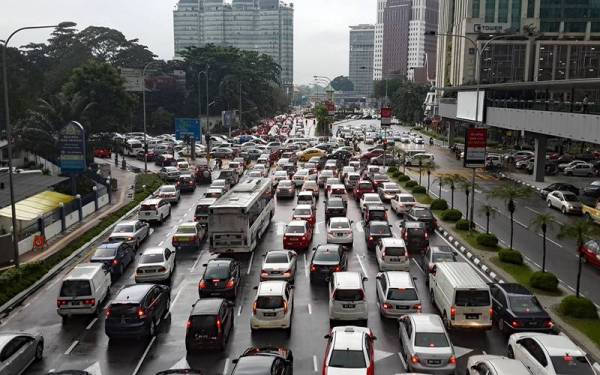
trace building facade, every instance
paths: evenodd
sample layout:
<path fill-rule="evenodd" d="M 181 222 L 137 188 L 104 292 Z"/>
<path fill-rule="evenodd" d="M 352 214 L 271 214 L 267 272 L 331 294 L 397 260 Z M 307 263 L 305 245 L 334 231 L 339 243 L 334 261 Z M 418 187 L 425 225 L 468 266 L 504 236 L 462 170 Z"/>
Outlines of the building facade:
<path fill-rule="evenodd" d="M 373 80 L 381 80 L 383 75 L 382 73 L 383 71 L 383 44 L 384 26 L 383 22 L 384 12 L 387 0 L 377 0 L 377 21 L 375 25 L 374 57 L 373 68 Z"/>
<path fill-rule="evenodd" d="M 412 0 L 388 0 L 385 8 L 384 15 L 383 60 L 383 79 L 390 79 L 398 76 L 403 77 L 407 77 L 408 61 L 409 23 L 411 19 L 411 8 Z"/>
<path fill-rule="evenodd" d="M 460 1 L 440 1 L 440 18 L 438 33 L 457 34 L 471 39 L 483 51 L 479 60 L 472 42 L 463 38 L 438 36 L 437 76 L 436 86 L 458 85 L 475 82 L 480 78 L 482 83 L 555 80 L 586 78 L 600 78 L 600 0 L 556 0 L 552 1 L 536 0 L 466 0 Z M 489 42 L 490 36 L 498 38 Z"/>
<path fill-rule="evenodd" d="M 244 50 L 253 51 L 269 55 L 282 67 L 281 83 L 286 86 L 293 84 L 293 5 L 287 5 L 276 0 L 232 0 L 231 4 L 224 3 L 223 0 L 179 0 L 177 8 L 173 11 L 175 54 L 188 47 L 200 47 L 209 44 L 234 47 Z"/>
<path fill-rule="evenodd" d="M 362 95 L 367 97 L 373 95 L 373 69 L 374 51 L 375 29 L 375 25 L 360 24 L 362 25 L 350 26 L 349 41 L 349 79 L 354 83 L 354 90 L 357 94 Z"/>

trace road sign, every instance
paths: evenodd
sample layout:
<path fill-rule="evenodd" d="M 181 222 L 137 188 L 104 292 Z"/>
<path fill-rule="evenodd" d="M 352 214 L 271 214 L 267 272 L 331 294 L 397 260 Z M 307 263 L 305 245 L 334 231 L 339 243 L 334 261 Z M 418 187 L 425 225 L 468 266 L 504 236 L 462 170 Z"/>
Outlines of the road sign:
<path fill-rule="evenodd" d="M 85 131 L 82 125 L 74 121 L 72 121 L 61 130 L 59 135 L 60 151 L 60 166 L 62 173 L 76 173 L 84 171 L 86 168 L 86 152 Z"/>
<path fill-rule="evenodd" d="M 177 140 L 183 140 L 187 137 L 192 137 L 197 140 L 201 140 L 201 128 L 202 128 L 200 120 L 196 118 L 175 118 L 175 131 Z"/>
<path fill-rule="evenodd" d="M 328 112 L 328 115 L 332 116 L 335 115 L 336 109 L 335 104 L 333 101 L 327 100 L 324 102 Z"/>
<path fill-rule="evenodd" d="M 487 128 L 468 128 L 466 134 L 465 139 L 464 162 L 464 167 L 475 168 L 485 167 L 485 165 L 487 138 Z"/>
<path fill-rule="evenodd" d="M 390 107 L 382 107 L 380 110 L 381 122 L 381 126 L 389 126 L 391 125 L 392 113 L 392 108 Z"/>
<path fill-rule="evenodd" d="M 131 92 L 142 92 L 143 88 L 143 80 L 142 73 L 143 73 L 141 69 L 127 68 L 120 68 L 120 73 L 121 77 L 124 81 L 124 86 L 126 91 Z"/>
<path fill-rule="evenodd" d="M 229 129 L 233 128 L 236 121 L 236 111 L 222 111 L 222 123 L 224 127 L 224 128 Z"/>

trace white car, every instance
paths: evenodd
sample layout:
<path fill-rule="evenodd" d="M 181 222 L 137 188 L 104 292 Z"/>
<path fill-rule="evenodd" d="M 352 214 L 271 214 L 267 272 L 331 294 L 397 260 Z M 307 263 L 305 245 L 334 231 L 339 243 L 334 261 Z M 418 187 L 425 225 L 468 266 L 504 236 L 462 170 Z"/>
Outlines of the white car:
<path fill-rule="evenodd" d="M 290 250 L 270 250 L 264 256 L 264 260 L 261 268 L 260 281 L 275 280 L 285 280 L 294 283 L 297 264 L 297 252 Z"/>
<path fill-rule="evenodd" d="M 269 173 L 269 168 L 263 164 L 256 164 L 253 169 L 253 170 L 257 170 L 261 171 L 263 177 L 267 177 Z"/>
<path fill-rule="evenodd" d="M 390 237 L 392 238 L 382 238 L 378 241 L 375 249 L 377 262 L 380 271 L 409 271 L 410 261 L 406 245 L 403 239 Z"/>
<path fill-rule="evenodd" d="M 285 281 L 263 281 L 256 287 L 257 291 L 252 307 L 251 328 L 252 332 L 259 329 L 285 329 L 291 332 L 294 290 L 292 285 Z"/>
<path fill-rule="evenodd" d="M 181 172 L 188 172 L 190 171 L 190 167 L 188 162 L 183 162 L 179 161 L 181 162 L 177 162 L 177 169 Z"/>
<path fill-rule="evenodd" d="M 159 198 L 154 198 L 143 201 L 138 212 L 138 219 L 144 221 L 157 221 L 161 223 L 169 216 L 171 215 L 171 204 L 167 200 Z"/>
<path fill-rule="evenodd" d="M 467 365 L 467 375 L 479 375 L 483 374 L 490 375 L 504 375 L 508 374 L 513 375 L 531 375 L 531 371 L 530 373 L 523 363 L 517 360 L 495 355 L 473 355 L 468 358 Z"/>
<path fill-rule="evenodd" d="M 144 250 L 138 262 L 135 274 L 135 279 L 136 283 L 149 282 L 158 282 L 170 280 L 175 268 L 175 263 L 176 253 L 168 248 L 156 247 L 151 247 Z"/>
<path fill-rule="evenodd" d="M 278 170 L 280 171 L 275 171 L 272 177 L 272 186 L 275 187 L 278 185 L 279 181 L 289 179 L 288 174 L 287 172 L 283 170 Z"/>
<path fill-rule="evenodd" d="M 417 202 L 413 195 L 408 193 L 401 193 L 395 195 L 391 200 L 391 206 L 392 210 L 398 214 L 404 215 L 414 206 L 418 203 Z"/>
<path fill-rule="evenodd" d="M 560 210 L 563 214 L 582 214 L 582 204 L 578 199 L 576 195 L 571 192 L 567 191 L 553 191 L 547 195 L 546 201 L 549 208 L 556 208 Z"/>
<path fill-rule="evenodd" d="M 376 338 L 369 328 L 354 326 L 339 326 L 331 329 L 330 333 L 324 337 L 328 340 L 322 372 L 323 374 L 332 375 L 375 374 L 375 357 L 374 342 Z"/>
<path fill-rule="evenodd" d="M 180 190 L 174 185 L 164 185 L 159 188 L 158 195 L 158 197 L 163 199 L 172 204 L 178 203 L 180 200 Z"/>
<path fill-rule="evenodd" d="M 414 284 L 413 279 L 409 272 L 391 271 L 379 273 L 376 278 L 377 302 L 381 317 L 398 318 L 403 315 L 410 313 L 420 313 L 422 308 L 421 302 Z"/>
<path fill-rule="evenodd" d="M 209 187 L 210 188 L 219 188 L 223 189 L 224 192 L 226 192 L 230 189 L 230 185 L 228 181 L 225 179 L 214 179 Z"/>
<path fill-rule="evenodd" d="M 299 169 L 292 177 L 292 181 L 293 181 L 296 187 L 301 187 L 306 179 L 309 177 L 309 170 L 307 169 Z"/>
<path fill-rule="evenodd" d="M 434 155 L 429 153 L 419 153 L 409 157 L 405 160 L 405 165 L 408 166 L 419 166 L 420 163 L 421 165 L 422 166 L 430 166 L 433 164 L 434 160 Z"/>
<path fill-rule="evenodd" d="M 586 356 L 585 352 L 571 341 L 567 336 L 528 332 L 513 333 L 509 338 L 507 352 L 508 357 L 516 359 L 520 361 L 529 369 L 532 374 L 539 375 L 559 375 L 566 374 L 589 375 L 595 375 L 596 373 Z"/>
<path fill-rule="evenodd" d="M 248 171 L 248 177 L 253 178 L 261 178 L 263 177 L 263 173 L 261 170 L 257 170 L 253 169 L 253 170 Z"/>
<path fill-rule="evenodd" d="M 339 244 L 343 244 L 348 245 L 351 247 L 353 243 L 353 235 L 352 222 L 346 217 L 332 217 L 329 221 L 327 228 L 327 243 Z"/>
<path fill-rule="evenodd" d="M 365 210 L 367 205 L 383 205 L 383 203 L 381 199 L 377 193 L 366 193 L 361 197 L 359 207 L 360 205 L 361 211 Z"/>

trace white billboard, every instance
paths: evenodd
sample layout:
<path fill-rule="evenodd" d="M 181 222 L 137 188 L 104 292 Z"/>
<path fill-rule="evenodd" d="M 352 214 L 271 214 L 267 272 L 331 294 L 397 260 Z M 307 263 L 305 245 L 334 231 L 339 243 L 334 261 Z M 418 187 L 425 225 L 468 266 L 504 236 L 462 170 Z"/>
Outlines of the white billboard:
<path fill-rule="evenodd" d="M 459 91 L 457 99 L 457 108 L 456 117 L 462 119 L 474 121 L 483 122 L 483 118 L 485 91 L 479 91 L 479 104 L 476 119 L 477 95 L 477 91 Z"/>

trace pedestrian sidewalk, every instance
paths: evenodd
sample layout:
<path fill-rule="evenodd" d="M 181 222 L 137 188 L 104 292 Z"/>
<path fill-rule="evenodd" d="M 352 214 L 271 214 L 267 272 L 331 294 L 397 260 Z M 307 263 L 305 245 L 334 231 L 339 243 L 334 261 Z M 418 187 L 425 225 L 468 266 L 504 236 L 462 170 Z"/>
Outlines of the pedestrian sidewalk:
<path fill-rule="evenodd" d="M 561 181 L 561 176 L 545 176 L 545 182 L 539 182 L 535 181 L 533 175 L 523 173 L 507 172 L 501 172 L 500 176 L 507 179 L 521 184 L 529 187 L 535 190 L 540 191 L 545 187 L 553 183 L 561 182 L 565 182 L 564 177 Z"/>
<path fill-rule="evenodd" d="M 132 200 L 134 194 L 127 194 L 133 191 L 129 188 L 135 184 L 135 175 L 134 173 L 113 167 L 111 171 L 112 177 L 117 179 L 118 183 L 118 188 L 117 192 L 112 192 L 111 203 L 86 217 L 83 221 L 74 225 L 66 230 L 65 233 L 58 235 L 48 241 L 48 246 L 42 251 L 33 250 L 23 254 L 19 258 L 20 264 L 41 261 L 60 251 L 71 242 L 79 237 L 101 222 L 101 220 L 125 206 Z"/>

